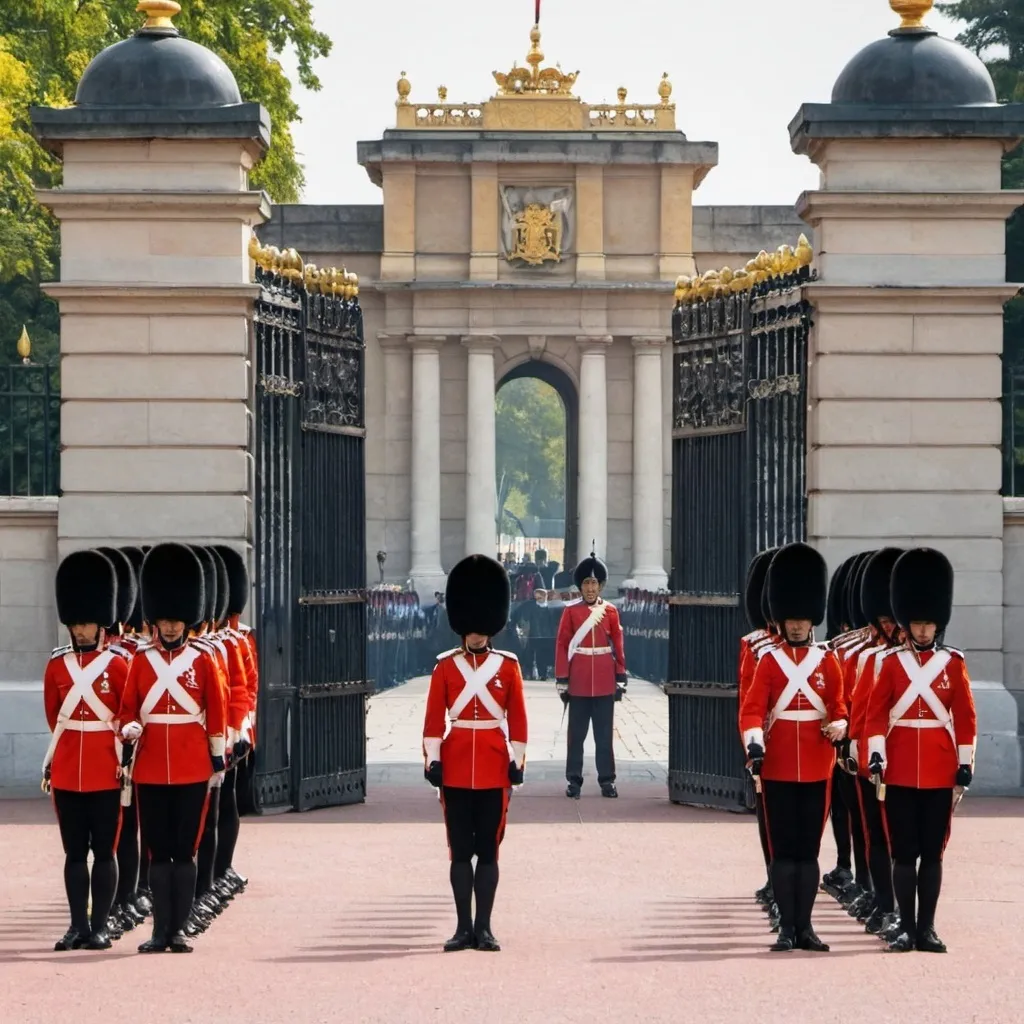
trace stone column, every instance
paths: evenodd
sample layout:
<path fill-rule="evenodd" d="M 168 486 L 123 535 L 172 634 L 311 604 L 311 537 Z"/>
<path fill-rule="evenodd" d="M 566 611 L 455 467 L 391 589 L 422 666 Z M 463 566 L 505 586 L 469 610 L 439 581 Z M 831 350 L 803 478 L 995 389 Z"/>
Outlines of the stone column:
<path fill-rule="evenodd" d="M 691 275 L 697 272 L 692 249 L 694 168 L 675 165 L 664 165 L 661 169 L 659 278 L 664 281 L 672 280 L 681 275 Z"/>
<path fill-rule="evenodd" d="M 445 574 L 441 567 L 440 496 L 440 350 L 446 340 L 444 336 L 409 336 L 412 353 L 412 409 L 410 550 L 411 557 L 410 577 L 421 598 L 428 604 L 435 590 L 443 589 Z"/>
<path fill-rule="evenodd" d="M 577 233 L 576 273 L 579 280 L 603 280 L 605 276 L 604 235 L 604 165 L 579 164 L 576 169 Z"/>
<path fill-rule="evenodd" d="M 664 540 L 664 495 L 662 389 L 662 353 L 668 339 L 664 336 L 636 336 L 632 340 L 634 350 L 633 373 L 634 388 L 633 411 L 633 568 L 630 575 L 640 587 L 654 591 L 667 587 L 667 575 L 663 566 Z"/>
<path fill-rule="evenodd" d="M 471 234 L 470 279 L 474 281 L 492 281 L 498 278 L 499 227 L 499 207 L 497 163 L 473 162 L 470 169 L 471 177 Z"/>
<path fill-rule="evenodd" d="M 579 506 L 578 555 L 581 559 L 590 553 L 592 542 L 599 557 L 607 558 L 608 465 L 606 352 L 612 341 L 611 335 L 576 337 L 581 350 L 579 410 Z"/>
<path fill-rule="evenodd" d="M 498 339 L 493 336 L 471 336 L 461 339 L 468 350 L 466 443 L 466 487 L 465 546 L 466 554 L 484 554 L 492 558 L 497 544 L 496 518 L 495 388 L 494 349 Z"/>

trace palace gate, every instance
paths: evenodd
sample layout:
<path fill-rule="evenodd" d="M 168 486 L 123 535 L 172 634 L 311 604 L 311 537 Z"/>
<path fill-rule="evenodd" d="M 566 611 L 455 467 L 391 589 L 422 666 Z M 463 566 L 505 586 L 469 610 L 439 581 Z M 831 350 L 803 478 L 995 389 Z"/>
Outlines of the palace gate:
<path fill-rule="evenodd" d="M 737 284 L 710 282 L 700 289 L 712 295 L 678 303 L 673 315 L 673 475 L 669 674 L 669 792 L 673 802 L 741 810 L 752 807 L 752 790 L 738 733 L 737 666 L 739 638 L 748 631 L 742 597 L 747 564 L 756 551 L 805 538 L 806 488 L 806 368 L 810 307 L 802 298 L 801 283 L 809 277 L 809 268 L 804 267 L 741 290 Z"/>
<path fill-rule="evenodd" d="M 362 318 L 353 275 L 304 267 L 293 249 L 281 254 L 256 246 L 257 279 L 261 292 L 255 311 L 255 445 L 256 626 L 261 661 L 253 799 L 257 811 L 300 810 L 364 801 L 366 782 L 365 704 L 371 686 L 366 671 L 364 344 Z"/>

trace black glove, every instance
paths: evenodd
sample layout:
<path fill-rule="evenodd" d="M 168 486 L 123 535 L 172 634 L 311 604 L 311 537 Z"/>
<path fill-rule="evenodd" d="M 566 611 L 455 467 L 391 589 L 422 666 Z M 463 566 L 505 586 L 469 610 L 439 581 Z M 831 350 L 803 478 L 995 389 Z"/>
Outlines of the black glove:
<path fill-rule="evenodd" d="M 857 761 L 852 757 L 851 750 L 851 739 L 848 737 L 843 740 L 835 742 L 834 745 L 839 752 L 840 759 L 843 767 L 850 774 L 856 774 L 858 769 Z"/>
<path fill-rule="evenodd" d="M 570 695 L 567 689 L 561 689 L 558 691 L 559 697 L 564 705 L 568 705 L 570 699 Z"/>
<path fill-rule="evenodd" d="M 524 768 L 518 766 L 514 761 L 510 761 L 508 771 L 509 782 L 513 785 L 519 785 L 523 784 L 524 778 Z"/>
<path fill-rule="evenodd" d="M 620 686 L 624 689 L 628 682 L 628 676 L 625 674 L 616 674 L 616 684 Z"/>
<path fill-rule="evenodd" d="M 869 772 L 872 776 L 881 775 L 883 768 L 882 755 L 876 752 L 870 755 L 868 767 L 869 768 Z"/>
<path fill-rule="evenodd" d="M 621 686 L 616 686 L 614 698 L 616 702 L 620 702 L 622 699 L 626 691 L 625 687 Z"/>
<path fill-rule="evenodd" d="M 241 738 L 233 745 L 232 754 L 234 761 L 239 762 L 244 759 L 251 750 L 252 746 L 249 740 L 245 738 Z"/>
<path fill-rule="evenodd" d="M 439 789 L 442 785 L 442 766 L 440 761 L 433 761 L 424 772 L 425 779 L 434 787 Z"/>
<path fill-rule="evenodd" d="M 972 784 L 973 778 L 973 768 L 969 765 L 960 765 L 956 775 L 956 785 L 960 787 L 967 788 Z"/>
<path fill-rule="evenodd" d="M 211 759 L 214 773 L 221 773 L 225 771 L 225 761 L 223 756 L 219 755 L 211 755 Z"/>
<path fill-rule="evenodd" d="M 130 767 L 134 750 L 134 744 L 130 743 L 123 743 L 122 750 L 121 764 L 122 768 Z"/>
<path fill-rule="evenodd" d="M 750 764 L 750 771 L 752 775 L 760 775 L 764 757 L 764 750 L 762 746 L 755 742 L 751 742 L 747 748 L 747 753 Z"/>

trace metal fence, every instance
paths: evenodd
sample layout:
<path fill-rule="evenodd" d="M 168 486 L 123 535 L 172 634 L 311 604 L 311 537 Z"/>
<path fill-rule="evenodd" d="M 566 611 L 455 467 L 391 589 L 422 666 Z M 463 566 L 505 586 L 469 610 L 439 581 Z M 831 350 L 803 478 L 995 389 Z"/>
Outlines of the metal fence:
<path fill-rule="evenodd" d="M 1024 360 L 1018 351 L 1004 356 L 1003 371 L 1003 495 L 1007 497 L 1024 497 Z"/>
<path fill-rule="evenodd" d="M 22 497 L 57 495 L 59 491 L 60 415 L 60 364 L 36 364 L 23 362 L 0 367 L 0 495 Z"/>

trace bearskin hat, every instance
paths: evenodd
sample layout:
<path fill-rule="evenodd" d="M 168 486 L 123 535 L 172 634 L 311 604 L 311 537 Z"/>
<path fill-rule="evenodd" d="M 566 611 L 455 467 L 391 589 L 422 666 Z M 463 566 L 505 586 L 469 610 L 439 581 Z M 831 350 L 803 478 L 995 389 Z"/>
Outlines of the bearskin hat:
<path fill-rule="evenodd" d="M 579 562 L 573 574 L 573 579 L 576 587 L 580 588 L 583 581 L 590 578 L 595 578 L 602 586 L 607 580 L 608 574 L 606 565 L 596 555 L 592 550 L 591 555 Z"/>
<path fill-rule="evenodd" d="M 191 549 L 201 563 L 203 571 L 204 593 L 203 613 L 200 620 L 191 625 L 197 625 L 199 621 L 212 622 L 216 612 L 218 602 L 216 566 L 212 555 L 208 548 L 197 545 L 190 545 Z"/>
<path fill-rule="evenodd" d="M 869 624 L 876 624 L 881 617 L 893 618 L 890 585 L 893 567 L 903 553 L 903 549 L 888 547 L 876 551 L 865 563 L 862 575 L 860 590 L 860 606 Z"/>
<path fill-rule="evenodd" d="M 115 569 L 117 580 L 117 600 L 116 623 L 123 625 L 128 623 L 137 605 L 138 591 L 137 582 L 134 568 L 130 559 L 122 550 L 110 547 L 101 547 L 96 549 L 112 563 Z M 114 620 L 107 625 L 115 625 Z"/>
<path fill-rule="evenodd" d="M 142 563 L 144 559 L 144 554 L 141 547 L 133 546 L 126 546 L 119 549 L 129 560 L 132 566 L 136 592 L 136 599 L 131 613 L 124 623 L 131 629 L 137 631 L 141 630 L 143 623 L 140 576 Z"/>
<path fill-rule="evenodd" d="M 935 622 L 939 633 L 945 629 L 951 617 L 954 585 L 954 571 L 947 557 L 939 551 L 929 548 L 919 548 L 905 551 L 893 565 L 890 584 L 891 604 L 895 619 L 902 628 L 909 629 L 910 623 L 916 621 Z"/>
<path fill-rule="evenodd" d="M 798 542 L 789 544 L 779 549 L 772 560 L 767 581 L 768 600 L 772 621 L 780 623 L 788 619 L 809 619 L 814 625 L 825 617 L 828 576 L 826 563 L 821 554 L 807 544 Z"/>
<path fill-rule="evenodd" d="M 116 621 L 118 588 L 115 565 L 104 555 L 95 549 L 70 553 L 58 566 L 55 579 L 55 593 L 59 621 L 66 626 L 89 624 L 94 623 L 104 628 Z"/>
<path fill-rule="evenodd" d="M 764 629 L 767 625 L 767 618 L 763 613 L 763 605 L 762 601 L 768 569 L 772 559 L 777 550 L 773 548 L 759 553 L 752 559 L 748 568 L 745 586 L 744 602 L 747 619 L 752 629 Z"/>
<path fill-rule="evenodd" d="M 860 629 L 868 625 L 869 621 L 861 605 L 861 585 L 865 569 L 868 562 L 875 552 L 869 551 L 861 553 L 857 556 L 850 571 L 846 584 L 845 591 L 846 606 L 850 624 L 853 629 Z"/>
<path fill-rule="evenodd" d="M 845 595 L 845 587 L 851 565 L 857 556 L 851 556 L 840 564 L 830 578 L 826 604 L 827 614 L 827 634 L 830 639 L 842 633 L 849 622 L 849 615 L 846 608 Z"/>
<path fill-rule="evenodd" d="M 511 599 L 510 578 L 503 566 L 495 560 L 483 555 L 471 555 L 459 562 L 448 575 L 445 597 L 445 605 L 450 626 L 453 632 L 460 637 L 475 633 L 492 637 L 500 633 L 508 622 Z"/>
<path fill-rule="evenodd" d="M 216 545 L 215 549 L 224 561 L 228 576 L 228 596 L 227 615 L 241 615 L 249 601 L 250 591 L 250 581 L 246 561 L 243 555 L 233 548 L 226 545 Z"/>
<path fill-rule="evenodd" d="M 223 558 L 214 546 L 210 546 L 205 549 L 213 558 L 216 571 L 217 599 L 214 611 L 215 617 L 213 621 L 220 622 L 227 618 L 228 613 L 227 609 L 230 601 L 230 583 L 227 568 Z"/>
<path fill-rule="evenodd" d="M 184 622 L 188 626 L 202 621 L 205 613 L 205 589 L 203 565 L 190 547 L 180 543 L 161 543 L 153 546 L 146 555 L 141 568 L 141 592 L 144 619 L 151 623 L 161 619 Z"/>

